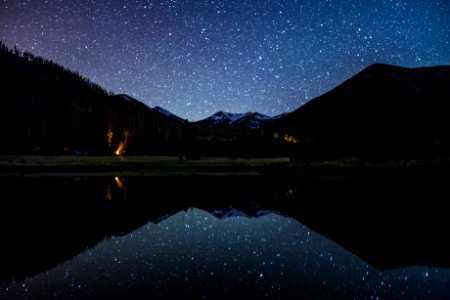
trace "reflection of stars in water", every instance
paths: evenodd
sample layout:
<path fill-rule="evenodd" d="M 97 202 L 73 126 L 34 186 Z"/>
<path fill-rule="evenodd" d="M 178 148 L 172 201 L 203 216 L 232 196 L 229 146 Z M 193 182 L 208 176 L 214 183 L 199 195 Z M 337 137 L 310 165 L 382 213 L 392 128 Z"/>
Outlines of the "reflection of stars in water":
<path fill-rule="evenodd" d="M 109 90 L 119 93 L 127 93 L 152 106 L 159 105 L 185 118 L 194 120 L 205 117 L 218 110 L 237 112 L 256 111 L 270 115 L 284 113 L 325 92 L 365 67 L 375 62 L 390 63 L 409 67 L 450 64 L 450 4 L 449 0 L 369 1 L 359 0 L 345 1 L 285 0 L 263 1 L 244 0 L 236 1 L 79 1 L 35 1 L 0 1 L 0 38 L 10 47 L 16 44 L 23 49 L 53 60 L 89 78 Z"/>
<path fill-rule="evenodd" d="M 181 212 L 156 225 L 151 223 L 123 237 L 114 237 L 87 251 L 73 260 L 57 267 L 46 273 L 20 283 L 8 286 L 8 292 L 0 292 L 0 296 L 6 296 L 11 299 L 20 298 L 25 295 L 55 299 L 69 295 L 81 298 L 90 298 L 114 296 L 145 298 L 149 296 L 218 296 L 249 295 L 257 297 L 282 298 L 298 298 L 303 296 L 309 298 L 371 299 L 400 298 L 442 298 L 450 292 L 450 270 L 424 267 L 418 267 L 385 272 L 376 270 L 332 242 L 310 231 L 296 221 L 277 215 L 268 215 L 258 218 L 236 217 L 217 219 L 203 211 L 194 209 L 187 212 Z"/>

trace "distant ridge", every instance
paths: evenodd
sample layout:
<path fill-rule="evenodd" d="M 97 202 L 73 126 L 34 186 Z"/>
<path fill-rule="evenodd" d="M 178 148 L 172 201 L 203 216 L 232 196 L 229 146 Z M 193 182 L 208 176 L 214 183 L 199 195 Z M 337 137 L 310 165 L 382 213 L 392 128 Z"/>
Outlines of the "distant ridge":
<path fill-rule="evenodd" d="M 107 92 L 98 85 L 63 67 L 27 52 L 23 53 L 16 48 L 11 51 L 0 41 L 0 82 L 2 82 L 2 109 L 0 113 L 0 133 L 4 142 L 0 148 L 0 154 L 58 154 L 93 155 L 103 154 L 120 155 L 125 153 L 169 154 L 179 151 L 176 146 L 180 141 L 184 121 L 158 109 L 151 109 L 141 102 L 127 95 L 113 95 Z"/>
<path fill-rule="evenodd" d="M 361 157 L 377 159 L 400 158 L 420 158 L 450 155 L 450 86 L 450 66 L 407 68 L 375 63 L 327 93 L 310 101 L 296 110 L 276 120 L 273 130 L 290 134 L 298 139 L 303 147 L 296 155 L 302 157 L 330 158 L 335 157 Z"/>
<path fill-rule="evenodd" d="M 267 122 L 272 120 L 272 117 L 261 114 L 257 112 L 237 113 L 231 113 L 222 111 L 218 111 L 209 117 L 199 121 L 195 122 L 198 125 L 210 127 L 222 127 L 227 126 L 232 127 L 243 126 L 250 129 L 254 129 L 258 128 L 262 126 Z"/>
<path fill-rule="evenodd" d="M 10 50 L 0 41 L 0 81 L 2 85 L 2 109 L 0 113 L 0 133 L 4 142 L 0 150 L 0 154 L 36 154 L 115 155 L 130 154 L 208 156 L 231 156 L 260 157 L 289 156 L 294 159 L 315 160 L 354 157 L 373 160 L 450 157 L 450 66 L 407 68 L 382 64 L 373 64 L 325 94 L 310 101 L 292 112 L 273 117 L 266 116 L 257 112 L 235 113 L 220 111 L 205 119 L 195 122 L 189 122 L 158 106 L 152 108 L 126 94 L 114 95 L 87 79 L 50 61 L 16 49 Z"/>

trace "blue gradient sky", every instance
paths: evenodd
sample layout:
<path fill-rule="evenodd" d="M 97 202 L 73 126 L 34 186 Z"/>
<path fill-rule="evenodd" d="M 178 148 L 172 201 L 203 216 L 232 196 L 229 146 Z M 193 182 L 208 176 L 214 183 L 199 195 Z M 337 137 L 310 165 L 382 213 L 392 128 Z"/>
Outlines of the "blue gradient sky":
<path fill-rule="evenodd" d="M 129 94 L 151 106 L 159 105 L 184 118 L 197 121 L 219 110 L 234 112 L 258 111 L 268 115 L 275 115 L 295 109 L 307 101 L 329 90 L 369 65 L 376 62 L 412 67 L 450 64 L 450 0 L 424 0 L 398 1 L 385 0 L 327 1 L 246 1 L 174 1 L 55 1 L 4 1 L 0 1 L 0 37 L 10 48 L 16 44 L 21 48 L 52 60 L 89 78 L 110 91 Z"/>

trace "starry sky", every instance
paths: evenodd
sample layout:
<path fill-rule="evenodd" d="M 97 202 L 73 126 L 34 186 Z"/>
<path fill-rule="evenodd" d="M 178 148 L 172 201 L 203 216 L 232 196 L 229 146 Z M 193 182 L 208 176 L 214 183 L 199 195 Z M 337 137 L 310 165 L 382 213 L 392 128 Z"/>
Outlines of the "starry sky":
<path fill-rule="evenodd" d="M 134 1 L 106 0 L 102 1 L 60 0 L 35 1 L 31 0 L 1 0 L 0 5 L 0 38 L 9 48 L 17 44 L 19 48 L 54 61 L 88 78 L 115 93 L 126 93 L 151 106 L 160 106 L 190 121 L 204 118 L 220 110 L 235 112 L 257 111 L 271 116 L 290 111 L 329 90 L 369 65 L 376 62 L 412 67 L 450 64 L 450 0 L 357 0 L 353 1 L 279 0 L 256 1 L 252 0 L 234 0 L 192 1 L 186 0 Z"/>

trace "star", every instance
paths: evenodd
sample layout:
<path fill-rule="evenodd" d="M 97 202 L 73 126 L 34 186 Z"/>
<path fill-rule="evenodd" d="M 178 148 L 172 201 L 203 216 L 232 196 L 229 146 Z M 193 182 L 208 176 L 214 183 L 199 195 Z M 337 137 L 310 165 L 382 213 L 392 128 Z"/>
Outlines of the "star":
<path fill-rule="evenodd" d="M 49 1 L 1 1 L 0 6 L 0 39 L 10 48 L 17 44 L 20 49 L 49 59 L 94 81 L 111 92 L 129 94 L 150 106 L 161 106 L 185 119 L 198 120 L 220 110 L 234 112 L 256 111 L 269 115 L 277 115 L 294 109 L 335 87 L 353 75 L 375 62 L 414 67 L 450 64 L 450 2 L 445 0 L 377 1 L 289 1 L 275 0 L 262 3 L 248 0 L 238 1 L 191 1 L 129 2 L 125 4 L 114 1 Z"/>

